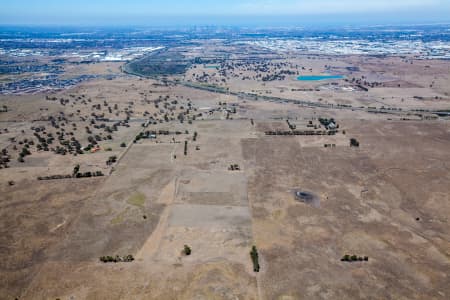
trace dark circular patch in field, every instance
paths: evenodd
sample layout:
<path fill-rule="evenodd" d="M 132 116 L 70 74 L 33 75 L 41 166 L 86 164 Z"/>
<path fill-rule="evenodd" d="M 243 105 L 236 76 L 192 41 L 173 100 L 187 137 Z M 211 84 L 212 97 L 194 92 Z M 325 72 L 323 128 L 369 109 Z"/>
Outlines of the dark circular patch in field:
<path fill-rule="evenodd" d="M 319 207 L 320 205 L 320 198 L 314 194 L 310 192 L 301 190 L 294 190 L 294 193 L 296 200 L 312 206 L 315 207 Z"/>

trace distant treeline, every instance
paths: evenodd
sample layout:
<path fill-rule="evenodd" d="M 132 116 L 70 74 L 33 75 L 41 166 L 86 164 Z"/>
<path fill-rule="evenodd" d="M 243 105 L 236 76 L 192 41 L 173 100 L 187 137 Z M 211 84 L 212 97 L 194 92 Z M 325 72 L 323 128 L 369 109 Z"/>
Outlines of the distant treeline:
<path fill-rule="evenodd" d="M 307 130 L 305 131 L 294 130 L 290 131 L 266 131 L 265 133 L 266 135 L 277 136 L 312 136 L 316 135 L 320 136 L 329 135 L 334 135 L 338 132 L 337 130 L 323 131 L 317 131 Z"/>

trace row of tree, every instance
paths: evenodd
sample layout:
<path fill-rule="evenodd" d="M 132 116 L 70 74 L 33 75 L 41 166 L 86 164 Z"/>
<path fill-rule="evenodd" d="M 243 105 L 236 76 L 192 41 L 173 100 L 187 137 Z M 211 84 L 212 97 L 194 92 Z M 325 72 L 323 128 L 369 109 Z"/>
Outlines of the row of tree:
<path fill-rule="evenodd" d="M 102 256 L 98 259 L 102 262 L 105 263 L 111 263 L 126 262 L 130 262 L 134 261 L 134 257 L 132 255 L 122 256 L 116 255 L 115 257 L 111 256 Z"/>
<path fill-rule="evenodd" d="M 320 136 L 331 135 L 336 135 L 337 131 L 338 130 L 321 131 L 306 130 L 302 131 L 297 130 L 293 130 L 291 131 L 267 131 L 266 130 L 265 135 L 286 136 L 294 136 L 292 135 L 301 136 L 311 136 L 316 135 Z"/>
<path fill-rule="evenodd" d="M 352 262 L 363 261 L 367 261 L 369 260 L 368 256 L 363 256 L 365 257 L 355 255 L 351 255 L 345 254 L 341 259 L 341 261 L 346 262 Z"/>
<path fill-rule="evenodd" d="M 251 251 L 250 254 L 252 260 L 254 272 L 258 272 L 260 271 L 259 258 L 258 252 L 256 246 L 253 246 Z"/>

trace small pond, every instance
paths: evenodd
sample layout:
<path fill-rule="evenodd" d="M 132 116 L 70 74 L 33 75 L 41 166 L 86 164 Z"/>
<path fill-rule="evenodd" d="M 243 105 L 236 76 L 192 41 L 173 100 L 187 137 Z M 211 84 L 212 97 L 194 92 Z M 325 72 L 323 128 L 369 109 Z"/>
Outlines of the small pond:
<path fill-rule="evenodd" d="M 341 75 L 311 75 L 309 76 L 301 76 L 297 77 L 297 80 L 302 81 L 314 81 L 327 80 L 338 79 L 342 79 L 345 77 Z"/>

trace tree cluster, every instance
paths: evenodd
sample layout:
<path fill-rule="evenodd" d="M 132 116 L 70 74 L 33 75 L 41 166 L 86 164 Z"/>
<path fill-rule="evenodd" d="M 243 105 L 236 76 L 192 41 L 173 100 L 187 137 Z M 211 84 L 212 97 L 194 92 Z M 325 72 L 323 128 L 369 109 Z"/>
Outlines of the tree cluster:
<path fill-rule="evenodd" d="M 183 252 L 186 256 L 192 255 L 191 254 L 192 250 L 191 249 L 188 245 L 184 245 Z"/>
<path fill-rule="evenodd" d="M 233 171 L 239 171 L 240 169 L 239 165 L 237 164 L 233 164 L 229 166 L 228 170 Z"/>
<path fill-rule="evenodd" d="M 350 146 L 353 147 L 359 147 L 360 143 L 359 145 L 359 140 L 358 142 L 355 138 L 351 138 L 350 141 Z"/>
<path fill-rule="evenodd" d="M 251 251 L 250 254 L 252 260 L 254 272 L 258 272 L 260 271 L 259 258 L 258 252 L 256 246 L 253 246 Z"/>
<path fill-rule="evenodd" d="M 299 136 L 311 136 L 316 135 L 320 136 L 329 135 L 334 135 L 338 132 L 336 130 L 322 131 L 305 130 L 303 131 L 296 130 L 292 131 L 283 131 L 279 130 L 277 131 L 266 131 L 265 133 L 266 135 L 285 136 L 294 136 L 292 135 Z"/>
<path fill-rule="evenodd" d="M 134 261 L 134 257 L 132 255 L 122 256 L 116 255 L 115 257 L 111 256 L 102 256 L 98 259 L 102 262 L 105 263 L 113 263 L 126 262 L 130 262 Z"/>
<path fill-rule="evenodd" d="M 365 257 L 355 255 L 351 255 L 345 254 L 341 259 L 341 261 L 346 262 L 352 262 L 363 261 L 367 261 L 369 260 L 368 256 L 363 256 Z"/>
<path fill-rule="evenodd" d="M 8 163 L 10 162 L 11 156 L 9 154 L 7 149 L 5 148 L 6 149 L 2 149 L 0 157 L 0 169 L 4 168 L 8 168 L 9 167 Z"/>

